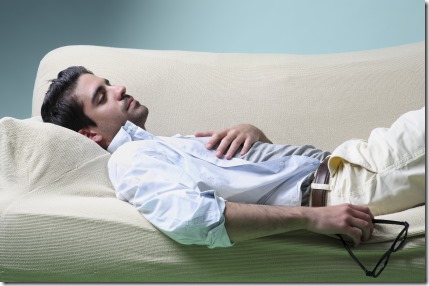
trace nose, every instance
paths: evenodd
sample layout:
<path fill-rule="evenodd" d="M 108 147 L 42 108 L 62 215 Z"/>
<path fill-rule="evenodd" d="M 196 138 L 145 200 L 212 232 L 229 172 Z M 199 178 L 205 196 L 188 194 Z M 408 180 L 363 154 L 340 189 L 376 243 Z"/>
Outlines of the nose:
<path fill-rule="evenodd" d="M 123 99 L 126 94 L 126 90 L 125 86 L 113 86 L 114 90 L 114 95 L 115 99 L 117 99 L 119 101 Z"/>

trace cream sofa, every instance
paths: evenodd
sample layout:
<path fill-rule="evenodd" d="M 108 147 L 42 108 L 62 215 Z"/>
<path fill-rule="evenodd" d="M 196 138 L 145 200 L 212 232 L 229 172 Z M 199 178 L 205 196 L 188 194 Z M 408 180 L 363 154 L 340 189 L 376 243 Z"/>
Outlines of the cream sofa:
<path fill-rule="evenodd" d="M 34 86 L 32 118 L 21 120 L 6 118 L 0 119 L 0 281 L 13 282 L 276 282 L 426 282 L 425 237 L 425 205 L 382 217 L 410 222 L 409 238 L 403 249 L 393 254 L 384 272 L 377 279 L 366 277 L 336 238 L 299 231 L 238 243 L 232 248 L 210 250 L 206 247 L 179 245 L 156 230 L 129 204 L 116 199 L 107 174 L 108 153 L 79 134 L 54 125 L 42 123 L 39 115 L 42 101 L 51 79 L 61 70 L 72 65 L 83 65 L 98 75 L 109 79 L 111 83 L 125 85 L 129 93 L 151 109 L 146 129 L 158 135 L 188 134 L 227 127 L 240 123 L 250 123 L 260 127 L 274 143 L 311 144 L 323 149 L 332 150 L 345 140 L 352 138 L 366 138 L 372 128 L 389 126 L 401 113 L 425 106 L 425 46 L 424 42 L 377 50 L 348 53 L 320 55 L 258 54 L 224 54 L 178 51 L 160 51 L 87 46 L 68 46 L 51 51 L 41 60 Z M 390 246 L 391 234 L 400 231 L 378 226 L 371 241 L 354 250 L 368 268 L 372 268 L 381 255 Z"/>

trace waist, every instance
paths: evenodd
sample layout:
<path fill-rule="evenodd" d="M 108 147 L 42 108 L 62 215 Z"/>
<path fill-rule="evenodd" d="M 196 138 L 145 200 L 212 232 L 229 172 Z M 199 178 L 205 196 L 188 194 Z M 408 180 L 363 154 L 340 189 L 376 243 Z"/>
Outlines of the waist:
<path fill-rule="evenodd" d="M 314 175 L 314 179 L 310 186 L 310 192 L 309 207 L 321 207 L 326 206 L 327 194 L 330 189 L 329 186 L 330 174 L 328 166 L 329 156 L 322 161 L 322 162 L 316 171 Z"/>

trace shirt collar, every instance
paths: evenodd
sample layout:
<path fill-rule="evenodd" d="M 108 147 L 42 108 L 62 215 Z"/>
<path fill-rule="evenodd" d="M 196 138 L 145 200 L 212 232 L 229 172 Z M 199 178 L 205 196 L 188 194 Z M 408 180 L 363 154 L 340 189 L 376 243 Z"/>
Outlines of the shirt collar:
<path fill-rule="evenodd" d="M 113 139 L 109 145 L 107 149 L 108 152 L 112 153 L 116 151 L 119 147 L 128 142 L 134 141 L 137 140 L 144 140 L 153 139 L 154 137 L 152 134 L 139 127 L 130 121 L 127 121 L 120 129 Z"/>

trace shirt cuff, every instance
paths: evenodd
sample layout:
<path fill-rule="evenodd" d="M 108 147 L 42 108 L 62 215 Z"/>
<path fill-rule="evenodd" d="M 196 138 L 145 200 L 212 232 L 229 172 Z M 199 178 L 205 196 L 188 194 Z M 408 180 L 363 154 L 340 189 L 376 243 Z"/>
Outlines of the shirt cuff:
<path fill-rule="evenodd" d="M 230 247 L 234 245 L 235 244 L 231 242 L 225 227 L 225 219 L 222 215 L 222 219 L 219 225 L 209 231 L 207 235 L 206 244 L 209 248 L 224 247 Z"/>

